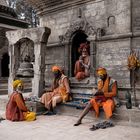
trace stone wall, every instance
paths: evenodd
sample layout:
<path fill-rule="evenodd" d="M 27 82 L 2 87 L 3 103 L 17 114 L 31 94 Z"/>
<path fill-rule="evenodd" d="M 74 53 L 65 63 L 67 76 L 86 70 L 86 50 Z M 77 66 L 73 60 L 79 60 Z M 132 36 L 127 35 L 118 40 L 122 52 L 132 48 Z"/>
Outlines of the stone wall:
<path fill-rule="evenodd" d="M 50 85 L 51 84 L 53 75 L 52 74 L 51 69 L 53 65 L 64 66 L 64 60 L 65 62 L 64 58 L 65 54 L 64 53 L 64 46 L 50 46 L 52 47 L 47 47 L 46 54 L 46 63 L 45 61 L 46 66 L 45 75 L 45 79 L 46 85 Z"/>
<path fill-rule="evenodd" d="M 140 31 L 140 1 L 138 0 L 132 0 L 132 23 L 133 27 L 132 25 L 133 28 L 132 28 L 134 32 L 136 32 Z"/>
<path fill-rule="evenodd" d="M 59 42 L 59 35 L 64 35 L 67 30 L 72 22 L 78 18 L 78 8 L 80 8 L 82 9 L 82 13 L 85 17 L 90 23 L 91 25 L 97 29 L 100 28 L 106 28 L 104 29 L 108 30 L 108 19 L 110 16 L 114 16 L 115 18 L 115 25 L 110 25 L 111 27 L 113 26 L 113 30 L 112 32 L 116 34 L 117 33 L 125 33 L 130 32 L 130 0 L 105 0 L 95 0 L 97 1 L 92 0 L 92 1 L 79 5 L 73 5 L 64 10 L 64 9 L 56 11 L 52 13 L 49 13 L 49 15 L 43 15 L 40 19 L 40 26 L 46 26 L 50 28 L 51 28 L 51 33 L 48 44 L 49 43 Z"/>
<path fill-rule="evenodd" d="M 65 51 L 67 46 L 62 47 L 60 44 L 59 36 L 64 35 L 67 31 L 72 23 L 78 19 L 79 15 L 85 18 L 85 19 L 96 31 L 100 28 L 104 29 L 105 33 L 104 35 L 108 37 L 107 41 L 96 41 L 97 53 L 96 60 L 97 58 L 97 66 L 102 66 L 106 67 L 110 75 L 119 81 L 119 86 L 124 87 L 129 86 L 129 72 L 126 67 L 127 63 L 127 56 L 130 51 L 130 36 L 124 38 L 126 39 L 122 39 L 121 35 L 129 34 L 131 31 L 131 10 L 130 12 L 131 4 L 131 0 L 91 0 L 79 4 L 75 3 L 64 9 L 59 9 L 53 10 L 53 13 L 45 14 L 40 17 L 40 26 L 46 26 L 51 28 L 51 34 L 48 41 L 48 45 L 46 49 L 47 54 L 46 57 L 46 68 L 45 79 L 46 83 L 51 83 L 51 79 L 52 75 L 50 74 L 50 70 L 51 66 L 55 64 L 63 66 L 65 62 L 65 56 L 66 52 Z M 117 35 L 116 39 L 112 40 L 114 35 Z M 81 9 L 82 13 L 79 13 L 79 8 Z M 71 53 L 70 51 L 66 53 Z M 70 62 L 70 57 L 69 60 Z M 122 79 L 123 76 L 123 81 Z"/>
<path fill-rule="evenodd" d="M 133 37 L 132 43 L 133 49 L 136 51 L 140 61 L 140 37 L 135 37 L 134 39 Z M 140 87 L 140 69 L 138 69 L 136 73 L 136 86 L 139 87 Z"/>
<path fill-rule="evenodd" d="M 130 82 L 129 78 L 130 74 L 127 68 L 127 58 L 130 53 L 130 39 L 126 38 L 128 39 L 119 39 L 104 41 L 100 41 L 102 42 L 97 43 L 97 62 L 98 66 L 100 66 L 105 67 L 108 71 L 109 75 L 114 78 L 118 81 L 119 87 L 123 87 L 125 88 L 130 86 L 129 82 Z"/>

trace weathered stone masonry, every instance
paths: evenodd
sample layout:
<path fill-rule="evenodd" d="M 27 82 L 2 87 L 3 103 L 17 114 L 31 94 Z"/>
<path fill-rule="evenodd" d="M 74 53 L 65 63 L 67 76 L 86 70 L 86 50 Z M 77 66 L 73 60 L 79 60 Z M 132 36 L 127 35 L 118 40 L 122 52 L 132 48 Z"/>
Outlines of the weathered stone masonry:
<path fill-rule="evenodd" d="M 36 9 L 40 18 L 40 26 L 46 26 L 51 28 L 51 32 L 46 49 L 46 70 L 45 77 L 46 85 L 49 85 L 51 82 L 51 77 L 50 70 L 51 66 L 55 64 L 65 66 L 66 74 L 71 77 L 72 53 L 72 42 L 75 35 L 78 31 L 81 31 L 87 35 L 87 39 L 90 41 L 91 51 L 92 67 L 95 68 L 101 66 L 107 68 L 109 74 L 117 80 L 120 89 L 120 93 L 122 93 L 129 89 L 130 89 L 130 74 L 127 68 L 127 56 L 129 55 L 131 48 L 140 50 L 140 40 L 139 42 L 140 34 L 140 19 L 139 21 L 140 4 L 139 0 L 77 0 L 58 0 L 52 1 L 52 4 L 49 0 L 47 1 L 43 1 L 41 0 L 37 2 L 30 1 L 31 3 Z M 137 80 L 137 98 L 139 95 L 139 80 Z M 124 98 L 124 94 L 120 94 L 120 98 Z M 82 25 L 82 21 L 86 21 L 86 24 Z M 94 73 L 90 78 L 90 80 L 94 77 Z M 94 83 L 94 79 L 92 82 Z"/>

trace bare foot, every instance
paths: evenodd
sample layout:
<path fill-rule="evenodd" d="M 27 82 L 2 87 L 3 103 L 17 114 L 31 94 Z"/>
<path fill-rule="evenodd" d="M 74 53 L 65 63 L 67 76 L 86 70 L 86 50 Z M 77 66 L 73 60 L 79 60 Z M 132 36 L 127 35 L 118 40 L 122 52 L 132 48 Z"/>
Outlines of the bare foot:
<path fill-rule="evenodd" d="M 81 121 L 77 121 L 74 125 L 75 126 L 79 126 L 81 123 Z"/>

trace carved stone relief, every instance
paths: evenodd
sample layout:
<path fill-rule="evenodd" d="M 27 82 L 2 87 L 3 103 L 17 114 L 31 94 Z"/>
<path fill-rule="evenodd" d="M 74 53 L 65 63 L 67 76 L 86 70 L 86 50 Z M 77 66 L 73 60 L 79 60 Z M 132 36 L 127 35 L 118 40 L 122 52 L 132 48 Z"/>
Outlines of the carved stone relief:
<path fill-rule="evenodd" d="M 73 21 L 68 29 L 64 35 L 60 36 L 59 37 L 61 43 L 63 44 L 65 42 L 70 42 L 71 40 L 72 35 L 77 31 L 82 30 L 80 31 L 84 31 L 87 36 L 95 36 L 96 34 L 96 30 L 87 20 L 83 15 L 81 18 L 81 14 L 79 11 L 80 16 L 79 14 L 78 17 L 75 21 Z"/>

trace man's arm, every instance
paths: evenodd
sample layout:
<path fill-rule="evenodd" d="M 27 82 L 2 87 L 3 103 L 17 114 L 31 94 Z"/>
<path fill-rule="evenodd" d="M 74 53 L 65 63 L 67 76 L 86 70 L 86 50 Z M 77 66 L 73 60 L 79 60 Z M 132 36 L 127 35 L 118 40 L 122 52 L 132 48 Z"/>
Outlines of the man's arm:
<path fill-rule="evenodd" d="M 106 92 L 104 93 L 105 97 L 115 97 L 117 94 L 117 82 L 115 81 L 112 86 L 112 91 L 110 92 Z"/>
<path fill-rule="evenodd" d="M 66 93 L 70 93 L 70 89 L 69 82 L 67 77 L 65 77 L 63 83 L 64 81 L 64 84 L 66 88 Z"/>
<path fill-rule="evenodd" d="M 17 98 L 15 100 L 17 104 L 18 108 L 25 112 L 28 111 L 27 106 L 26 108 L 25 103 L 22 98 L 20 94 L 17 94 L 15 98 Z"/>

